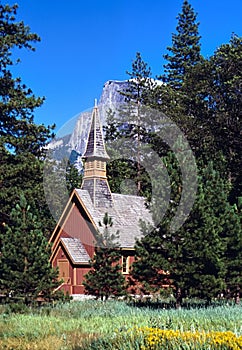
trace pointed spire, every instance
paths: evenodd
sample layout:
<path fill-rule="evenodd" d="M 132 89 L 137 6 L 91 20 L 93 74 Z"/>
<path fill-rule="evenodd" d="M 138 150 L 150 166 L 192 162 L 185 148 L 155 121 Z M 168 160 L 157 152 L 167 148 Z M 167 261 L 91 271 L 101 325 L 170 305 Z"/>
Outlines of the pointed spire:
<path fill-rule="evenodd" d="M 108 160 L 109 158 L 108 154 L 106 152 L 104 141 L 98 110 L 98 108 L 95 99 L 95 106 L 93 110 L 92 119 L 90 130 L 88 135 L 88 139 L 86 149 L 83 155 L 84 160 L 85 159 L 93 157 L 105 160 Z"/>
<path fill-rule="evenodd" d="M 112 197 L 110 189 L 108 183 L 106 173 L 106 162 L 109 158 L 105 148 L 104 140 L 97 105 L 95 100 L 95 106 L 93 110 L 91 124 L 88 136 L 87 144 L 86 149 L 83 155 L 83 159 L 85 160 L 84 173 L 83 182 L 81 188 L 88 191 L 91 198 L 95 207 L 108 207 L 112 206 Z"/>

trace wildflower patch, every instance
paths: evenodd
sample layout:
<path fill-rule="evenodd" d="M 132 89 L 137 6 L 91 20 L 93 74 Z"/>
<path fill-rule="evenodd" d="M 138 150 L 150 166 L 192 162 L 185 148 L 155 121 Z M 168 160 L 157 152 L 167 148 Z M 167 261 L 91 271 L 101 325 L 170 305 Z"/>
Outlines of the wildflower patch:
<path fill-rule="evenodd" d="M 242 349 L 242 336 L 237 336 L 232 332 L 228 331 L 224 332 L 212 331 L 208 333 L 196 331 L 195 332 L 187 331 L 182 332 L 178 330 L 164 330 L 157 328 L 144 327 L 135 329 L 134 332 L 138 335 L 142 334 L 144 339 L 144 345 L 140 346 L 142 350 L 157 350 L 162 348 L 167 349 L 174 349 L 178 350 L 183 349 L 207 349 L 240 350 Z"/>

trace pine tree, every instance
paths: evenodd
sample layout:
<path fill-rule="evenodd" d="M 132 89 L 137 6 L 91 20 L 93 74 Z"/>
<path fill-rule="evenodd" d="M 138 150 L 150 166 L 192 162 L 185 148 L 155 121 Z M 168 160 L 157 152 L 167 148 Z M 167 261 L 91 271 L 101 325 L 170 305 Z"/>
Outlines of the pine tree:
<path fill-rule="evenodd" d="M 4 227 L 5 231 L 0 238 L 1 245 L 0 264 L 0 278 L 1 292 L 7 295 L 11 295 L 14 299 L 22 300 L 26 304 L 33 302 L 39 297 L 49 300 L 55 298 L 53 291 L 60 283 L 57 279 L 59 271 L 52 269 L 49 259 L 51 251 L 47 241 L 43 234 L 41 227 L 41 223 L 35 215 L 31 212 L 31 208 L 22 194 L 19 202 L 11 212 L 9 224 Z"/>
<path fill-rule="evenodd" d="M 112 175 L 119 173 L 119 179 L 122 172 L 127 174 L 125 175 L 136 184 L 136 192 L 132 186 L 132 194 L 143 195 L 149 191 L 149 184 L 147 184 L 147 175 L 141 164 L 142 152 L 142 148 L 149 132 L 155 122 L 145 110 L 144 106 L 150 103 L 151 92 L 154 87 L 154 83 L 151 77 L 151 71 L 146 62 L 142 59 L 141 54 L 137 51 L 135 60 L 133 60 L 131 72 L 127 72 L 129 79 L 126 88 L 120 92 L 125 98 L 125 103 L 122 104 L 116 114 L 112 113 L 108 115 L 108 123 L 105 129 L 106 135 L 107 147 L 110 140 L 112 147 L 110 154 L 113 159 L 112 150 L 115 149 L 116 154 L 113 156 L 122 160 L 108 167 L 108 175 L 112 178 L 117 177 Z M 129 162 L 125 161 L 127 153 L 129 156 Z M 129 192 L 129 186 L 125 186 Z M 121 152 L 118 154 L 117 150 Z M 117 190 L 119 190 L 116 185 Z"/>
<path fill-rule="evenodd" d="M 69 196 L 72 191 L 73 187 L 72 187 L 76 180 L 72 179 L 71 174 L 69 177 L 70 171 L 66 168 L 68 168 L 68 159 L 64 158 L 61 160 L 55 160 L 51 150 L 45 158 L 43 173 L 43 183 L 45 199 L 52 214 L 57 223 L 64 209 L 67 202 L 68 202 Z M 75 168 L 74 173 L 78 172 Z"/>
<path fill-rule="evenodd" d="M 22 82 L 20 77 L 14 77 L 11 71 L 13 66 L 19 62 L 19 59 L 14 60 L 12 53 L 20 49 L 25 48 L 34 51 L 33 43 L 39 42 L 40 38 L 35 34 L 31 33 L 29 27 L 25 26 L 23 22 L 16 22 L 17 5 L 10 6 L 1 4 L 0 7 L 0 146 L 3 156 L 0 161 L 0 171 L 1 191 L 0 195 L 1 209 L 1 222 L 7 222 L 9 217 L 13 202 L 16 202 L 20 192 L 24 192 L 27 199 L 35 213 L 39 215 L 45 228 L 46 235 L 48 235 L 53 225 L 49 211 L 45 201 L 43 190 L 43 158 L 45 155 L 45 147 L 52 137 L 53 126 L 38 125 L 34 123 L 34 109 L 41 106 L 44 100 L 43 98 L 36 97 L 31 90 Z"/>
<path fill-rule="evenodd" d="M 228 201 L 228 187 L 217 171 L 215 171 L 211 161 L 200 173 L 197 199 L 188 219 L 180 229 L 175 232 L 171 232 L 169 225 L 171 217 L 167 214 L 161 224 L 153 228 L 143 226 L 144 237 L 136 243 L 136 260 L 133 265 L 132 276 L 142 284 L 145 290 L 159 290 L 164 285 L 170 285 L 174 290 L 176 297 L 176 305 L 180 306 L 184 296 L 201 298 L 209 301 L 223 291 L 229 281 L 239 288 L 238 258 L 235 257 L 241 247 L 240 231 L 238 223 L 239 218 L 231 215 L 232 208 Z"/>
<path fill-rule="evenodd" d="M 230 197 L 233 204 L 237 202 L 238 198 L 241 194 L 241 171 L 242 167 L 241 160 L 241 141 L 240 137 L 241 127 L 241 118 L 242 98 L 241 94 L 242 74 L 242 37 L 233 35 L 229 43 L 220 46 L 209 60 L 208 68 L 206 78 L 208 84 L 205 97 L 209 102 L 209 109 L 208 122 L 214 136 L 216 145 L 223 153 L 227 162 L 227 178 L 233 186 Z"/>
<path fill-rule="evenodd" d="M 224 255 L 226 252 L 226 242 L 222 234 L 225 229 L 222 219 L 226 214 L 225 206 L 228 204 L 227 198 L 228 192 L 226 184 L 218 172 L 214 168 L 213 162 L 209 162 L 200 173 L 197 199 L 193 209 L 188 220 L 184 225 L 182 229 L 185 244 L 183 246 L 183 255 L 190 259 L 184 267 L 185 277 L 184 287 L 189 295 L 193 297 L 199 297 L 208 301 L 217 296 L 222 291 L 225 286 L 224 278 L 226 266 L 224 260 Z"/>
<path fill-rule="evenodd" d="M 147 99 L 149 98 L 152 84 L 151 75 L 151 71 L 146 62 L 144 62 L 139 51 L 136 54 L 136 59 L 132 63 L 132 71 L 127 73 L 129 77 L 129 82 L 126 90 L 122 93 L 125 97 L 127 104 L 123 111 L 124 117 L 123 124 L 128 123 L 128 129 L 124 128 L 124 135 L 130 139 L 136 140 L 135 144 L 136 152 L 136 159 L 134 159 L 136 170 L 136 175 L 134 178 L 137 184 L 137 195 L 143 194 L 142 187 L 142 183 L 141 154 L 141 143 L 143 138 L 146 133 L 144 127 L 147 121 L 145 119 L 141 109 L 142 109 L 141 105 L 147 104 Z"/>
<path fill-rule="evenodd" d="M 68 159 L 66 170 L 66 183 L 69 194 L 73 193 L 72 192 L 75 188 L 79 188 L 81 187 L 82 179 L 82 174 L 79 174 L 78 170 L 73 163 L 72 165 Z"/>
<path fill-rule="evenodd" d="M 198 30 L 199 23 L 196 22 L 196 18 L 197 16 L 192 7 L 187 0 L 184 0 L 182 7 L 182 12 L 178 16 L 178 24 L 176 28 L 177 34 L 172 34 L 172 46 L 168 47 L 167 49 L 171 54 L 164 55 L 164 58 L 169 62 L 164 66 L 165 70 L 165 75 L 161 77 L 163 81 L 169 84 L 176 89 L 179 89 L 182 85 L 185 76 L 188 70 L 196 64 L 201 61 L 200 48 L 200 38 Z"/>
<path fill-rule="evenodd" d="M 241 296 L 242 276 L 242 269 L 241 265 L 242 257 L 242 241 L 241 218 L 241 212 L 237 206 L 226 202 L 225 207 L 225 212 L 226 214 L 221 217 L 221 219 L 223 226 L 223 235 L 226 242 L 226 250 L 224 259 L 225 267 L 225 281 L 226 289 L 224 293 L 227 298 L 233 297 L 236 303 L 239 304 Z"/>
<path fill-rule="evenodd" d="M 188 0 L 184 0 L 181 13 L 177 16 L 178 22 L 176 29 L 176 33 L 172 35 L 172 46 L 166 48 L 169 52 L 163 56 L 168 61 L 164 66 L 165 74 L 161 75 L 160 79 L 165 83 L 157 89 L 156 106 L 172 119 L 181 129 L 187 138 L 196 157 L 201 157 L 206 158 L 207 154 L 214 150 L 213 140 L 214 138 L 210 126 L 207 122 L 208 115 L 207 100 L 204 99 L 204 93 L 200 90 L 204 84 L 204 67 L 206 60 L 202 57 L 201 53 L 199 29 L 199 24 L 196 20 L 197 16 Z M 195 79 L 190 79 L 191 75 Z"/>
<path fill-rule="evenodd" d="M 103 226 L 103 233 L 97 233 L 97 240 L 94 257 L 91 260 L 91 269 L 85 276 L 85 282 L 83 282 L 87 294 L 93 295 L 102 300 L 107 300 L 111 296 L 118 297 L 126 294 L 125 285 L 125 280 L 121 272 L 121 268 L 119 261 L 121 257 L 121 253 L 118 242 L 119 235 L 118 232 L 114 233 L 110 233 L 113 224 L 110 216 L 106 213 L 100 226 Z"/>
<path fill-rule="evenodd" d="M 133 163 L 133 162 L 126 159 L 121 158 L 119 152 L 119 147 L 113 147 L 113 143 L 117 144 L 117 140 L 122 137 L 122 131 L 120 128 L 120 123 L 116 117 L 114 112 L 110 109 L 107 112 L 107 124 L 103 127 L 105 136 L 105 141 L 107 149 L 108 154 L 114 159 L 112 162 L 108 162 L 107 167 L 107 176 L 110 188 L 112 193 L 124 193 L 125 190 L 123 185 L 127 180 L 136 178 L 136 168 Z M 111 147 L 109 146 L 111 142 Z"/>
<path fill-rule="evenodd" d="M 242 68 L 241 64 L 242 60 L 242 38 L 233 34 L 229 43 L 221 45 L 210 58 L 202 61 L 191 69 L 184 79 L 184 89 L 186 93 L 183 97 L 182 101 L 188 114 L 192 116 L 194 127 L 189 129 L 189 136 L 195 146 L 193 148 L 198 156 L 208 160 L 219 152 L 222 152 L 228 165 L 222 169 L 224 178 L 230 181 L 232 186 L 230 196 L 230 203 L 236 204 L 241 193 L 241 163 L 240 120 L 242 103 L 241 92 L 242 77 L 241 74 Z"/>
<path fill-rule="evenodd" d="M 133 60 L 132 65 L 132 70 L 126 72 L 129 77 L 129 83 L 125 91 L 121 93 L 124 95 L 127 102 L 133 102 L 137 104 L 147 104 L 149 100 L 150 92 L 154 86 L 154 84 L 151 78 L 151 70 L 147 63 L 143 60 L 141 54 L 137 51 L 135 60 Z"/>

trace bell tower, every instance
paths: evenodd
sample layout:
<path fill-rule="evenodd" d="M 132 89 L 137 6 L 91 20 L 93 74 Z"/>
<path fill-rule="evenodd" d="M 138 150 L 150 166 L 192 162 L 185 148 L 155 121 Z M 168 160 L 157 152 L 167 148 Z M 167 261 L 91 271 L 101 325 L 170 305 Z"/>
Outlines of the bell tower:
<path fill-rule="evenodd" d="M 92 113 L 92 118 L 88 138 L 86 149 L 83 155 L 84 162 L 84 175 L 82 184 L 81 189 L 88 191 L 92 200 L 94 207 L 108 207 L 112 206 L 112 197 L 111 193 L 107 179 L 106 172 L 106 162 L 110 159 L 106 151 L 104 141 L 98 110 L 96 103 Z"/>

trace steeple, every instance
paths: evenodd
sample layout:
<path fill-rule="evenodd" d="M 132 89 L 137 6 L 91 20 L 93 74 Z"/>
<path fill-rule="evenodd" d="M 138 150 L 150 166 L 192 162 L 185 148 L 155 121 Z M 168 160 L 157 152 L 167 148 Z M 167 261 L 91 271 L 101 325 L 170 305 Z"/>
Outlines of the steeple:
<path fill-rule="evenodd" d="M 105 160 L 106 160 L 110 159 L 106 152 L 102 131 L 100 120 L 99 118 L 98 107 L 95 105 L 94 109 L 93 109 L 91 125 L 88 136 L 88 139 L 86 149 L 83 155 L 83 159 L 97 158 Z"/>
<path fill-rule="evenodd" d="M 83 159 L 85 160 L 84 171 L 84 175 L 82 184 L 81 189 L 88 191 L 95 207 L 108 207 L 112 206 L 112 198 L 110 189 L 107 181 L 106 170 L 106 163 L 109 158 L 105 148 L 104 140 L 97 106 L 95 102 L 95 106 L 92 113 L 92 119 L 87 142 L 86 149 L 83 155 Z"/>

